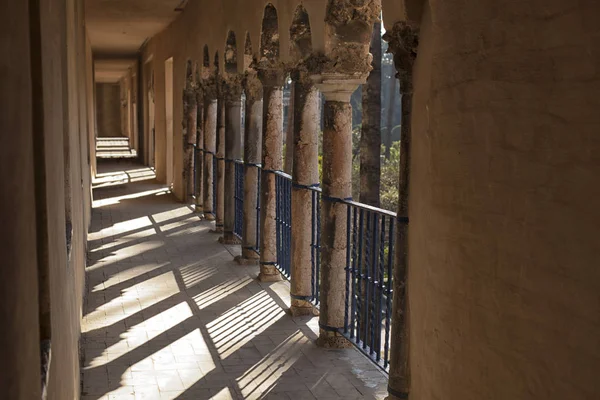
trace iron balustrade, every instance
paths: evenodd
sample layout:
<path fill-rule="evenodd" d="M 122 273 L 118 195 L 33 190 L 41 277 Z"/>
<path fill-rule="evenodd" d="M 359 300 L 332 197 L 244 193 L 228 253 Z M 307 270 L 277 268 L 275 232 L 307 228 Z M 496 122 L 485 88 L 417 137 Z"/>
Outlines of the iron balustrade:
<path fill-rule="evenodd" d="M 393 286 L 392 275 L 395 233 L 398 223 L 396 213 L 348 200 L 335 200 L 347 209 L 347 241 L 344 322 L 344 326 L 339 332 L 385 371 L 389 370 L 389 360 Z M 268 171 L 275 175 L 276 205 L 277 267 L 288 280 L 291 275 L 291 241 L 292 237 L 291 202 L 292 180 L 291 176 L 280 171 Z M 321 236 L 321 204 L 322 188 L 297 185 L 299 189 L 311 191 L 311 280 L 312 302 L 317 308 L 320 302 Z M 241 237 L 243 220 L 244 180 L 244 162 L 235 161 L 235 234 Z M 259 169 L 258 178 L 256 232 L 257 241 L 255 251 L 259 254 L 260 226 L 260 188 L 261 182 L 260 165 L 250 165 Z"/>
<path fill-rule="evenodd" d="M 311 302 L 316 306 L 318 306 L 320 301 L 320 285 L 321 237 L 321 200 L 322 190 L 318 187 L 308 187 L 304 189 L 311 191 L 311 290 L 312 298 Z"/>
<path fill-rule="evenodd" d="M 235 191 L 234 195 L 235 207 L 234 234 L 241 239 L 243 232 L 244 199 L 244 162 L 240 160 L 234 160 L 235 176 Z"/>
<path fill-rule="evenodd" d="M 389 356 L 393 278 L 392 274 L 395 232 L 397 221 L 396 214 L 388 211 L 352 201 L 342 201 L 347 207 L 347 247 L 344 330 L 342 334 L 385 370 L 389 368 Z"/>
<path fill-rule="evenodd" d="M 216 156 L 213 155 L 213 166 L 212 164 L 213 172 L 213 179 L 212 183 L 213 197 L 213 205 L 212 209 L 213 215 L 217 216 L 216 215 L 217 209 L 217 183 L 218 179 L 217 172 L 217 164 L 218 160 Z"/>
<path fill-rule="evenodd" d="M 291 176 L 280 171 L 275 171 L 276 197 L 276 224 L 277 246 L 277 268 L 288 280 L 291 276 L 291 200 L 292 178 Z"/>

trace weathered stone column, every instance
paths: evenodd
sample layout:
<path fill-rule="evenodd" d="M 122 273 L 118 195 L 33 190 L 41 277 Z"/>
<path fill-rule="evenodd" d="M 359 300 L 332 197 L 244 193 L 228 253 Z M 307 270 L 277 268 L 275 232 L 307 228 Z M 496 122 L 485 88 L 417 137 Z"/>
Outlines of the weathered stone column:
<path fill-rule="evenodd" d="M 217 181 L 215 197 L 216 195 L 215 225 L 215 233 L 222 233 L 224 224 L 224 201 L 225 179 L 225 104 L 222 86 L 222 84 L 218 84 L 217 113 L 217 168 L 216 177 Z"/>
<path fill-rule="evenodd" d="M 347 206 L 341 202 L 352 198 L 352 108 L 350 104 L 350 96 L 360 84 L 364 84 L 371 68 L 372 57 L 369 53 L 369 46 L 374 22 L 380 15 L 381 5 L 379 0 L 354 1 L 342 0 L 329 0 L 327 9 L 325 54 L 315 69 L 320 70 L 320 74 L 312 77 L 316 85 L 324 94 L 326 100 L 324 108 L 323 165 L 323 189 L 321 205 L 321 265 L 320 316 L 319 320 L 320 334 L 317 344 L 326 347 L 344 347 L 350 344 L 342 335 L 346 308 L 345 301 L 348 229 L 347 224 Z"/>
<path fill-rule="evenodd" d="M 203 199 L 204 215 L 207 220 L 215 220 L 215 211 L 213 208 L 215 194 L 213 190 L 213 184 L 216 172 L 213 167 L 216 150 L 217 124 L 217 108 L 218 108 L 216 83 L 213 76 L 203 81 L 204 91 L 204 158 L 203 179 L 202 183 L 203 191 Z"/>
<path fill-rule="evenodd" d="M 318 133 L 320 129 L 320 119 L 319 108 L 320 98 L 318 90 L 304 71 L 296 70 L 292 72 L 294 98 L 290 103 L 295 105 L 293 111 L 293 160 L 292 177 L 293 181 L 291 206 L 292 218 L 291 268 L 291 304 L 290 311 L 293 316 L 313 314 L 313 307 L 310 301 L 312 294 L 311 282 L 312 268 L 312 250 L 311 246 L 312 232 L 312 200 L 313 192 L 308 188 L 319 186 L 318 155 Z"/>
<path fill-rule="evenodd" d="M 204 170 L 203 165 L 204 131 L 204 102 L 203 89 L 200 84 L 199 66 L 196 64 L 196 114 L 197 118 L 196 123 L 196 150 L 194 155 L 195 159 L 195 174 L 191 174 L 195 176 L 195 211 L 202 218 L 204 210 L 203 209 L 202 195 L 203 191 L 202 186 L 202 182 Z"/>
<path fill-rule="evenodd" d="M 193 145 L 197 143 L 197 113 L 198 109 L 196 85 L 194 81 L 192 70 L 192 63 L 188 60 L 186 79 L 186 86 L 184 90 L 184 120 L 183 124 L 184 132 L 184 151 L 183 180 L 185 187 L 184 196 L 186 203 L 194 192 L 193 167 L 194 169 L 194 152 Z"/>
<path fill-rule="evenodd" d="M 239 239 L 234 235 L 235 215 L 235 161 L 241 159 L 241 119 L 242 105 L 241 96 L 242 94 L 241 75 L 235 74 L 228 74 L 225 84 L 225 172 L 224 199 L 224 233 L 222 243 L 227 244 L 234 244 L 239 243 Z"/>
<path fill-rule="evenodd" d="M 263 87 L 263 130 L 261 190 L 260 243 L 260 269 L 259 280 L 266 282 L 277 281 L 283 279 L 276 267 L 277 260 L 276 219 L 276 181 L 274 171 L 280 171 L 283 166 L 282 152 L 283 142 L 283 97 L 284 73 L 283 69 L 269 68 L 264 68 L 258 70 L 258 75 Z"/>
<path fill-rule="evenodd" d="M 242 255 L 235 258 L 240 264 L 258 264 L 259 256 L 256 249 L 258 243 L 257 230 L 257 212 L 259 191 L 258 190 L 259 167 L 261 162 L 262 146 L 262 133 L 263 93 L 261 84 L 254 69 L 248 69 L 244 81 L 244 86 L 246 99 L 245 104 L 245 127 L 244 150 L 244 199 L 242 245 Z"/>
<path fill-rule="evenodd" d="M 351 94 L 365 81 L 335 74 L 324 74 L 319 77 L 318 86 L 326 100 L 324 107 L 323 158 L 323 190 L 321 204 L 321 279 L 320 316 L 319 320 L 320 334 L 317 344 L 326 347 L 346 347 L 350 343 L 339 333 L 344 327 L 345 293 L 345 275 L 347 240 L 347 206 L 339 201 L 352 199 L 352 108 L 350 102 Z"/>
<path fill-rule="evenodd" d="M 389 50 L 394 56 L 394 61 L 400 82 L 400 90 L 402 98 L 399 195 L 398 215 L 398 225 L 396 238 L 395 261 L 393 272 L 393 294 L 390 363 L 390 369 L 388 387 L 388 400 L 409 399 L 411 385 L 409 357 L 410 333 L 408 323 L 409 319 L 408 294 L 408 230 L 410 161 L 411 155 L 411 122 L 413 87 L 413 67 L 417 54 L 419 29 L 417 25 L 406 22 L 397 22 L 391 31 L 386 32 L 384 38 L 389 44 Z"/>

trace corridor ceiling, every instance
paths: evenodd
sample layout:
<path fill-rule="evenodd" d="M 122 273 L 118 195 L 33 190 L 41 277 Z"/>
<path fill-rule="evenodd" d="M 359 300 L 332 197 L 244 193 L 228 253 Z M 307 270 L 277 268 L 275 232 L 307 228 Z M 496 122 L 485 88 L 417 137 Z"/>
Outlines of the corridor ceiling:
<path fill-rule="evenodd" d="M 134 58 L 145 41 L 165 28 L 175 19 L 186 4 L 188 0 L 85 0 L 86 24 L 89 35 L 94 56 L 97 58 L 115 61 L 96 63 L 96 81 L 117 81 L 125 73 L 132 63 L 116 61 Z M 103 66 L 109 67 L 103 70 Z"/>

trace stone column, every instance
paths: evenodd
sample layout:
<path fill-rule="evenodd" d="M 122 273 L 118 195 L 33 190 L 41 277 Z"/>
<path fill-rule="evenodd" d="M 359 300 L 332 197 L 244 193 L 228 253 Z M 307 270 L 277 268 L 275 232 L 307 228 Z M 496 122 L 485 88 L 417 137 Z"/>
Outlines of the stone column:
<path fill-rule="evenodd" d="M 224 224 L 224 200 L 225 178 L 225 103 L 221 87 L 218 94 L 217 109 L 217 169 L 216 176 L 217 181 L 215 197 L 216 195 L 215 225 L 215 233 L 222 233 Z"/>
<path fill-rule="evenodd" d="M 317 86 L 325 96 L 324 116 L 323 151 L 323 190 L 321 204 L 321 285 L 320 316 L 319 320 L 320 334 L 317 344 L 324 347 L 346 347 L 350 344 L 340 333 L 344 328 L 345 294 L 345 274 L 347 243 L 347 206 L 340 200 L 351 200 L 352 196 L 352 109 L 349 97 L 364 80 L 333 73 L 317 76 Z"/>
<path fill-rule="evenodd" d="M 235 259 L 241 264 L 258 264 L 259 256 L 256 248 L 258 243 L 257 230 L 257 218 L 258 196 L 258 180 L 260 171 L 259 166 L 261 162 L 262 146 L 262 132 L 263 94 L 262 87 L 255 70 L 248 69 L 244 82 L 244 86 L 246 98 L 245 107 L 244 165 L 244 200 L 242 246 L 242 255 Z"/>
<path fill-rule="evenodd" d="M 196 88 L 190 71 L 184 91 L 184 111 L 185 115 L 184 120 L 184 158 L 183 173 L 185 189 L 184 198 L 187 203 L 190 197 L 194 194 L 194 182 L 193 178 L 194 158 L 194 152 L 193 145 L 199 143 L 201 147 L 202 138 L 197 138 L 197 116 L 198 108 Z M 191 64 L 187 67 L 191 69 Z"/>
<path fill-rule="evenodd" d="M 196 150 L 194 155 L 195 159 L 195 174 L 192 173 L 192 177 L 195 175 L 195 212 L 199 214 L 202 219 L 202 217 L 204 212 L 202 198 L 202 182 L 204 170 L 203 165 L 204 131 L 203 124 L 204 126 L 204 101 L 202 88 L 198 85 L 196 92 L 196 102 L 197 106 L 195 107 L 196 115 Z"/>
<path fill-rule="evenodd" d="M 235 161 L 241 159 L 241 114 L 242 103 L 241 98 L 242 92 L 241 75 L 231 75 L 226 78 L 225 89 L 225 173 L 224 198 L 224 232 L 222 243 L 227 244 L 234 244 L 239 243 L 239 239 L 234 235 L 235 215 L 235 190 L 236 186 L 235 173 Z"/>
<path fill-rule="evenodd" d="M 266 282 L 277 281 L 283 279 L 276 267 L 277 259 L 276 223 L 276 182 L 274 172 L 282 170 L 283 164 L 282 154 L 283 140 L 283 96 L 284 74 L 283 69 L 265 68 L 258 71 L 258 75 L 263 87 L 263 130 L 261 190 L 260 243 L 260 269 L 259 280 Z"/>
<path fill-rule="evenodd" d="M 312 291 L 311 286 L 312 264 L 312 199 L 313 193 L 308 187 L 319 187 L 318 154 L 318 133 L 320 129 L 320 116 L 319 111 L 320 97 L 318 91 L 305 72 L 292 71 L 294 99 L 290 99 L 290 103 L 295 105 L 292 118 L 293 124 L 293 143 L 289 142 L 287 146 L 294 146 L 292 176 L 293 181 L 291 206 L 292 218 L 291 268 L 291 279 L 290 283 L 291 303 L 290 311 L 293 316 L 313 314 L 313 308 L 311 302 Z"/>
<path fill-rule="evenodd" d="M 203 197 L 204 215 L 207 220 L 215 220 L 215 211 L 213 208 L 215 194 L 213 188 L 214 176 L 216 172 L 213 167 L 216 150 L 217 124 L 217 111 L 218 107 L 216 85 L 214 81 L 205 81 L 204 94 L 204 158 L 203 179 L 202 183 L 203 189 Z"/>
<path fill-rule="evenodd" d="M 394 56 L 394 61 L 400 82 L 400 91 L 402 98 L 401 139 L 400 150 L 400 166 L 398 220 L 394 266 L 393 271 L 393 294 L 390 360 L 390 369 L 388 387 L 388 400 L 408 399 L 411 387 L 409 358 L 410 334 L 408 323 L 409 319 L 408 279 L 408 242 L 409 188 L 411 145 L 411 122 L 413 87 L 413 67 L 417 54 L 419 29 L 417 25 L 406 22 L 397 22 L 392 30 L 387 32 L 384 38 L 389 44 L 390 51 Z"/>

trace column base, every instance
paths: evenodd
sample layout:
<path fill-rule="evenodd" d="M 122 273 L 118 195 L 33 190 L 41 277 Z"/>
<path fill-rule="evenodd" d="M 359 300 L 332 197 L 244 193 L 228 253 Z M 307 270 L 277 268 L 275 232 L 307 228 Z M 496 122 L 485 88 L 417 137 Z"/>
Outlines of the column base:
<path fill-rule="evenodd" d="M 289 309 L 289 312 L 292 317 L 311 316 L 315 316 L 320 315 L 318 311 L 311 303 L 307 301 L 299 300 L 292 299 L 292 303 Z"/>
<path fill-rule="evenodd" d="M 194 213 L 199 215 L 202 219 L 204 217 L 203 213 L 204 215 L 203 207 L 201 206 L 195 205 L 194 208 Z"/>
<path fill-rule="evenodd" d="M 243 265 L 258 265 L 259 263 L 259 258 L 253 258 L 242 255 L 240 256 L 236 256 L 234 259 L 238 264 Z"/>
<path fill-rule="evenodd" d="M 204 217 L 207 221 L 214 221 L 215 219 L 215 215 L 210 212 L 205 212 Z"/>
<path fill-rule="evenodd" d="M 222 234 L 224 231 L 222 226 L 216 226 L 215 229 L 214 229 L 209 232 L 216 234 Z"/>
<path fill-rule="evenodd" d="M 235 235 L 227 233 L 225 233 L 224 236 L 222 236 L 218 239 L 220 244 L 231 245 L 241 244 L 241 240 L 236 237 Z"/>
<path fill-rule="evenodd" d="M 338 349 L 351 347 L 352 345 L 344 336 L 336 332 L 326 331 L 320 328 L 320 333 L 319 337 L 316 342 L 317 346 L 325 348 L 333 348 Z"/>
<path fill-rule="evenodd" d="M 261 271 L 259 274 L 257 279 L 261 282 L 276 282 L 281 281 L 284 279 L 283 278 L 279 272 L 275 267 L 269 266 L 270 268 L 263 270 L 265 266 L 261 266 Z"/>

